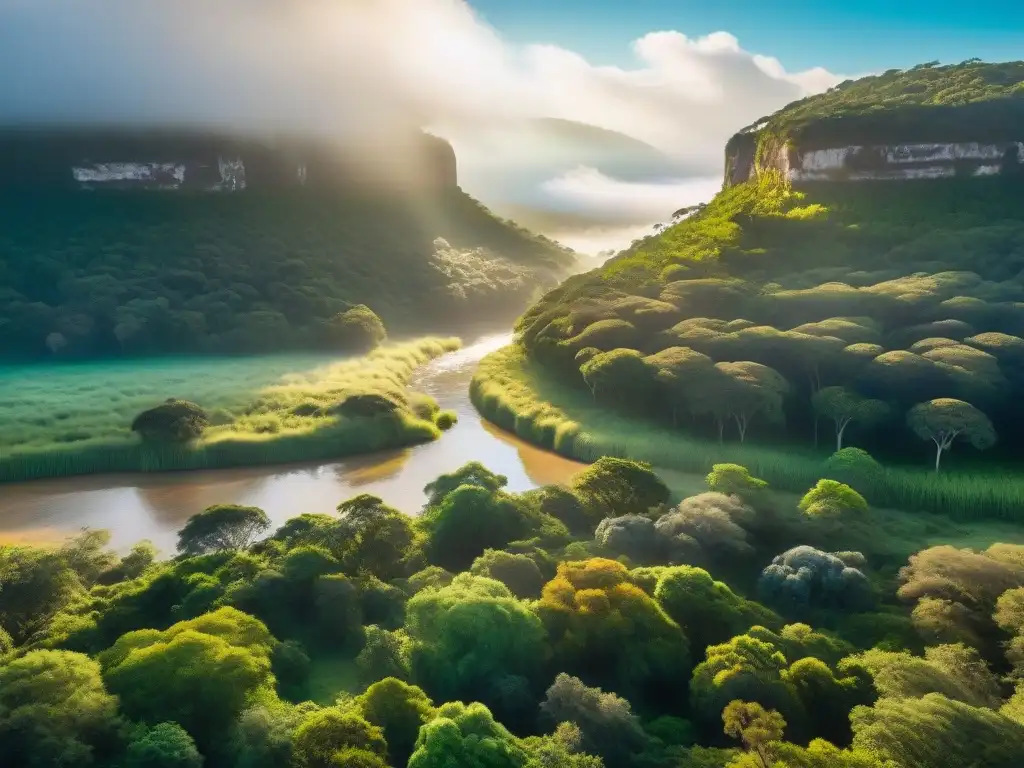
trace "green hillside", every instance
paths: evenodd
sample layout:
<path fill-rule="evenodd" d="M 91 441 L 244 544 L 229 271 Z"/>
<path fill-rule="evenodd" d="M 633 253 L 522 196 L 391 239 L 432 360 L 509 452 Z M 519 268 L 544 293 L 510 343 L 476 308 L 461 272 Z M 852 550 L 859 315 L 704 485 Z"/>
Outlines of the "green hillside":
<path fill-rule="evenodd" d="M 974 59 L 955 65 L 922 64 L 907 70 L 892 69 L 880 75 L 845 81 L 825 93 L 794 102 L 773 115 L 754 124 L 761 138 L 783 135 L 805 148 L 830 146 L 834 143 L 977 141 L 1021 140 L 1019 125 L 1024 116 L 1024 61 L 990 64 Z"/>
<path fill-rule="evenodd" d="M 352 304 L 370 304 L 394 335 L 463 328 L 482 317 L 512 319 L 541 287 L 550 287 L 572 261 L 571 253 L 496 216 L 456 187 L 422 196 L 261 190 L 218 195 L 200 193 L 11 191 L 0 196 L 0 358 L 86 357 L 127 354 L 259 351 L 330 346 L 326 322 Z"/>
<path fill-rule="evenodd" d="M 639 241 L 595 271 L 570 279 L 541 299 L 518 322 L 521 343 L 535 364 L 604 407 L 711 440 L 763 442 L 819 450 L 824 458 L 838 444 L 833 426 L 836 397 L 852 415 L 844 439 L 894 463 L 928 465 L 936 446 L 906 425 L 906 414 L 914 405 L 944 397 L 968 402 L 983 413 L 980 430 L 990 421 L 1003 439 L 985 455 L 955 443 L 941 458 L 951 466 L 1015 459 L 1022 453 L 1012 437 L 1024 423 L 1017 403 L 1024 392 L 1024 179 L 1011 168 L 995 178 L 958 177 L 926 181 L 825 182 L 793 188 L 779 172 L 762 167 L 754 180 L 727 187 L 703 209 L 662 232 Z M 968 110 L 979 104 L 1007 110 L 1024 103 L 1024 64 L 984 66 L 970 63 L 952 68 L 922 68 L 843 85 L 826 94 L 792 105 L 763 123 L 763 131 L 785 130 L 813 136 L 823 122 L 844 114 L 898 123 L 909 103 L 915 109 L 937 101 Z M 990 448 L 991 436 L 978 434 L 977 447 Z M 940 88 L 936 73 L 945 73 L 947 88 Z M 979 134 L 1000 126 L 979 124 Z"/>

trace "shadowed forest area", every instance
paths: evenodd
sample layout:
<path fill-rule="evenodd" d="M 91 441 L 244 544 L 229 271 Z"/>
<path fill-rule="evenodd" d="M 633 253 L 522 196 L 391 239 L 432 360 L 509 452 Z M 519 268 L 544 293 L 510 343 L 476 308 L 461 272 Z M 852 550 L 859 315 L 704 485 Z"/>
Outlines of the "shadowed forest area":
<path fill-rule="evenodd" d="M 171 353 L 235 353 L 340 348 L 331 320 L 355 305 L 370 305 L 396 336 L 453 331 L 490 318 L 495 322 L 514 319 L 540 287 L 550 287 L 573 264 L 573 253 L 496 217 L 458 188 L 424 195 L 245 191 L 232 193 L 99 191 L 5 193 L 0 203 L 0 359 L 86 358 Z"/>

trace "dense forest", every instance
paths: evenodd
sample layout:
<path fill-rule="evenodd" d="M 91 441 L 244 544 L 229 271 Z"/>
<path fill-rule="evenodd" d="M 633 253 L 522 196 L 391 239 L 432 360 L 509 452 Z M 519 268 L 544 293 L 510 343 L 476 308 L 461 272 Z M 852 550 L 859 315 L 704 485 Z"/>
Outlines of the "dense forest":
<path fill-rule="evenodd" d="M 179 533 L 177 557 L 160 561 L 146 541 L 119 557 L 107 550 L 105 532 L 87 531 L 58 547 L 0 546 L 0 764 L 21 767 L 250 768 L 733 768 L 1014 768 L 1024 763 L 1024 619 L 1024 547 L 998 544 L 979 551 L 946 546 L 882 556 L 878 537 L 853 534 L 868 509 L 859 494 L 844 484 L 822 480 L 794 505 L 739 465 L 718 465 L 706 479 L 706 490 L 675 503 L 667 484 L 646 465 L 606 457 L 581 472 L 569 484 L 510 494 L 504 478 L 475 463 L 438 478 L 425 488 L 426 506 L 415 520 L 366 494 L 341 502 L 337 515 L 299 515 L 272 533 L 262 509 L 229 505 L 212 507 L 191 518 Z"/>
<path fill-rule="evenodd" d="M 888 458 L 923 457 L 929 444 L 936 468 L 963 443 L 1004 456 L 1020 456 L 1020 446 L 1010 438 L 1023 426 L 1017 403 L 1024 389 L 1024 178 L 1009 167 L 1003 176 L 984 178 L 961 177 L 919 182 L 826 182 L 792 187 L 779 172 L 763 168 L 756 179 L 726 188 L 709 203 L 656 234 L 639 241 L 595 271 L 570 279 L 531 308 L 519 321 L 520 340 L 527 353 L 547 371 L 590 392 L 596 403 L 720 441 L 766 440 L 839 449 L 852 443 Z M 847 85 L 790 107 L 768 124 L 805 119 L 838 108 L 837 99 L 877 117 L 901 111 L 891 83 L 918 97 L 960 103 L 951 93 L 913 88 L 914 84 L 931 83 L 937 70 L 926 67 Z M 963 65 L 952 69 L 970 83 L 999 82 L 1003 86 L 964 92 L 1006 106 L 1024 104 L 1022 65 Z M 879 103 L 867 111 L 866 93 L 878 93 Z"/>
<path fill-rule="evenodd" d="M 497 217 L 458 188 L 423 195 L 251 190 L 233 193 L 106 191 L 78 192 L 41 191 L 5 192 L 0 200 L 0 359 L 91 357 L 179 352 L 231 353 L 338 347 L 332 320 L 354 305 L 368 304 L 397 336 L 422 333 L 424 329 L 455 330 L 486 316 L 507 320 L 516 316 L 540 287 L 550 287 L 574 260 L 571 252 Z"/>
<path fill-rule="evenodd" d="M 973 59 L 960 64 L 940 66 L 937 62 L 925 63 L 907 70 L 893 69 L 881 74 L 843 82 L 826 92 L 794 103 L 738 134 L 759 133 L 763 137 L 785 137 L 805 149 L 850 144 L 922 142 L 992 142 L 1021 140 L 1019 126 L 1024 114 L 1024 61 L 992 64 Z"/>

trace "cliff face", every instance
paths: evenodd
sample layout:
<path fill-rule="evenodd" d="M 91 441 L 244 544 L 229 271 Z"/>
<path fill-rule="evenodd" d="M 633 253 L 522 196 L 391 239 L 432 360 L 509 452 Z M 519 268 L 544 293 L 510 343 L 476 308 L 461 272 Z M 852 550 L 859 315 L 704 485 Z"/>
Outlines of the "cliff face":
<path fill-rule="evenodd" d="M 824 93 L 793 103 L 733 136 L 726 148 L 726 186 L 742 183 L 769 169 L 781 172 L 791 183 L 919 180 L 959 176 L 994 176 L 1019 173 L 1024 163 L 1024 62 L 990 64 L 973 59 L 957 65 L 939 66 L 928 64 L 843 83 Z"/>
<path fill-rule="evenodd" d="M 756 178 L 760 171 L 774 169 L 781 172 L 791 183 L 922 180 L 960 176 L 991 176 L 1019 172 L 1024 161 L 1024 141 L 1009 141 L 994 143 L 960 142 L 904 143 L 865 145 L 850 145 L 811 149 L 802 149 L 790 142 L 770 142 L 758 148 L 755 134 L 731 141 L 727 157 L 726 186 Z"/>
<path fill-rule="evenodd" d="M 50 189 L 143 189 L 172 191 L 237 192 L 245 189 L 340 188 L 367 185 L 407 191 L 454 189 L 458 186 L 456 159 L 452 147 L 444 140 L 422 133 L 357 145 L 337 146 L 324 142 L 289 139 L 267 141 L 183 131 L 76 130 L 40 131 L 21 130 L 0 132 L 0 188 L 23 187 Z"/>

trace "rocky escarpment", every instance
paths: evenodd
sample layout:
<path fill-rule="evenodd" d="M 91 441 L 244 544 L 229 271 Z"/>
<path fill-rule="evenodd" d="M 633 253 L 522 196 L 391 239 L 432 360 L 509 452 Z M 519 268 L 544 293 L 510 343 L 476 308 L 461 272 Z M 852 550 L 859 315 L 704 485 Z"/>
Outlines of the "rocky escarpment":
<path fill-rule="evenodd" d="M 324 188 L 375 185 L 391 189 L 426 190 L 456 189 L 458 183 L 455 153 L 445 140 L 421 133 L 339 144 L 324 140 L 260 139 L 185 131 L 100 130 L 67 128 L 59 130 L 9 130 L 0 132 L 0 188 L 25 187 L 52 189 L 137 189 L 235 192 L 250 188 Z"/>
<path fill-rule="evenodd" d="M 904 71 L 892 70 L 878 76 L 844 83 L 823 94 L 799 101 L 733 136 L 726 148 L 726 186 L 736 185 L 755 178 L 766 169 L 780 172 L 790 183 L 910 180 L 1019 174 L 1024 166 L 1024 62 L 993 65 L 974 60 L 943 68 L 929 64 Z"/>

